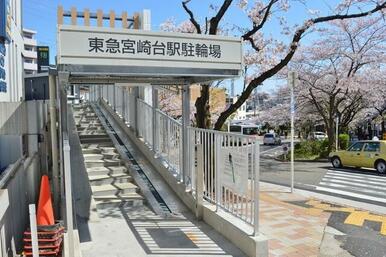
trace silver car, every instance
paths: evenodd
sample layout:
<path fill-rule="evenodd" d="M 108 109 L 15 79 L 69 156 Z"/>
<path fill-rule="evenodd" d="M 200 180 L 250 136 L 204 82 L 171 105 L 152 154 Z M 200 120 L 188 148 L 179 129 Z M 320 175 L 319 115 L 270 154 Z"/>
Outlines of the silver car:
<path fill-rule="evenodd" d="M 264 136 L 263 140 L 263 144 L 266 145 L 279 145 L 281 144 L 281 140 L 279 136 L 273 133 L 266 133 Z"/>

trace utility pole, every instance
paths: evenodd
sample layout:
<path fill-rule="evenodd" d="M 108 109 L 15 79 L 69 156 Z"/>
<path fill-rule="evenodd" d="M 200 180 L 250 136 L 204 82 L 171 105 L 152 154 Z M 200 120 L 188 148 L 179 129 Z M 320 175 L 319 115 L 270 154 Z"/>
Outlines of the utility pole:
<path fill-rule="evenodd" d="M 339 138 L 338 140 L 339 132 L 339 113 L 337 113 L 336 116 L 336 139 L 335 137 L 336 141 L 335 139 L 336 143 L 335 141 L 336 146 L 336 150 L 339 150 L 339 140 L 338 142 Z"/>
<path fill-rule="evenodd" d="M 296 72 L 290 71 L 288 77 L 288 82 L 290 86 L 290 91 L 291 95 L 290 97 L 291 101 L 290 105 L 291 121 L 291 166 L 290 164 L 291 170 L 291 193 L 295 192 L 294 191 L 294 120 L 295 112 L 294 93 L 294 87 L 296 86 L 296 82 L 297 76 Z"/>

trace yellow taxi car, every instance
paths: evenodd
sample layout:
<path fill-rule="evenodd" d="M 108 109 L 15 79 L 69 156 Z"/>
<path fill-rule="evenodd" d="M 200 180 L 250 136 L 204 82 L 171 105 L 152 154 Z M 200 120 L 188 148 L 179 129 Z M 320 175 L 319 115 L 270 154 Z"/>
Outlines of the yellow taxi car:
<path fill-rule="evenodd" d="M 365 141 L 359 141 L 351 145 L 347 150 L 341 151 L 331 152 L 329 155 L 330 160 L 334 168 L 338 168 L 344 166 L 349 166 L 370 168 L 374 168 L 381 174 L 386 174 L 386 141 L 384 140 L 374 141 L 369 140 Z"/>

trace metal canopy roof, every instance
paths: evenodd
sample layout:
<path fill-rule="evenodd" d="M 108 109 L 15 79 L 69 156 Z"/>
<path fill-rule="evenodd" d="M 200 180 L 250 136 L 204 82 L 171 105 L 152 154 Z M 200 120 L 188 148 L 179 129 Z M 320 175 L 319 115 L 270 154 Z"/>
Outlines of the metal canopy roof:
<path fill-rule="evenodd" d="M 173 85 L 191 83 L 198 83 L 240 76 L 242 64 L 242 53 L 241 40 L 227 37 L 181 33 L 152 32 L 148 31 L 98 27 L 90 27 L 67 25 L 58 25 L 58 56 L 58 72 L 69 72 L 69 82 L 75 84 L 95 84 L 132 83 L 149 83 L 155 85 Z"/>
<path fill-rule="evenodd" d="M 161 67 L 141 67 L 119 66 L 85 65 L 58 65 L 58 71 L 69 72 L 69 82 L 76 84 L 106 84 L 131 82 L 132 83 L 148 83 L 156 85 L 171 85 L 189 83 L 199 83 L 235 77 L 239 75 L 237 71 L 227 70 L 188 69 L 184 68 L 175 68 L 173 69 Z"/>

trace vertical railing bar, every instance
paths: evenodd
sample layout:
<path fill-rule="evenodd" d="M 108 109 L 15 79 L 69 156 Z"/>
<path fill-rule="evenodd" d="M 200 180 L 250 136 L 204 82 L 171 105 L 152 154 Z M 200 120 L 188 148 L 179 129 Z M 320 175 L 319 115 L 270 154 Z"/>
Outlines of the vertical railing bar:
<path fill-rule="evenodd" d="M 214 186 L 213 180 L 214 176 L 214 171 L 215 165 L 213 156 L 214 144 L 214 133 L 209 133 L 210 137 L 209 138 L 209 144 L 210 148 L 209 155 L 211 165 L 210 166 L 210 178 L 209 182 L 210 186 L 210 197 L 212 201 L 215 201 L 214 194 L 213 196 Z"/>

